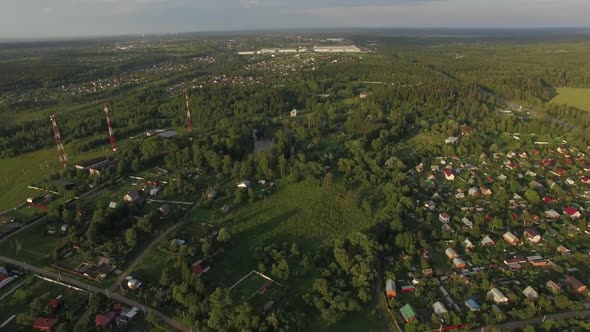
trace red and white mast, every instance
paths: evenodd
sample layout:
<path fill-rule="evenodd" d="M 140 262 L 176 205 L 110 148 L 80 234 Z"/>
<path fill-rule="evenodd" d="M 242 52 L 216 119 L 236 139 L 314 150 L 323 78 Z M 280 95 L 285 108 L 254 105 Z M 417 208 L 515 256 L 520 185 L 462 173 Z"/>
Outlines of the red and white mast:
<path fill-rule="evenodd" d="M 62 143 L 61 138 L 57 124 L 55 115 L 51 115 L 50 117 L 50 121 L 51 121 L 54 133 L 55 143 L 56 141 L 57 150 L 59 154 L 59 159 L 62 164 L 63 168 L 67 167 L 68 161 L 67 155 L 65 152 L 64 147 Z"/>
<path fill-rule="evenodd" d="M 108 102 L 105 102 L 103 108 L 104 111 L 106 115 L 106 117 L 108 129 L 110 140 L 111 147 L 113 152 L 116 152 L 116 144 L 114 134 L 114 132 L 112 128 L 111 121 L 109 115 L 109 106 Z"/>
<path fill-rule="evenodd" d="M 189 104 L 189 99 L 188 90 L 187 88 L 184 92 L 186 105 L 186 109 L 187 113 L 186 112 L 187 120 L 187 128 L 190 133 L 192 130 L 192 121 Z"/>

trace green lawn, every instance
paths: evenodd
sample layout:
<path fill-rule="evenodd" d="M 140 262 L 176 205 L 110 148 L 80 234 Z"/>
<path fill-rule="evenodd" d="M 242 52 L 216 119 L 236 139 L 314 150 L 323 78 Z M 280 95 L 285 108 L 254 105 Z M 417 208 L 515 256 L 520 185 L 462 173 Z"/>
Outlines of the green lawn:
<path fill-rule="evenodd" d="M 564 104 L 576 107 L 580 109 L 585 110 L 590 112 L 590 89 L 584 88 L 557 88 L 558 95 L 549 102 L 559 104 Z"/>

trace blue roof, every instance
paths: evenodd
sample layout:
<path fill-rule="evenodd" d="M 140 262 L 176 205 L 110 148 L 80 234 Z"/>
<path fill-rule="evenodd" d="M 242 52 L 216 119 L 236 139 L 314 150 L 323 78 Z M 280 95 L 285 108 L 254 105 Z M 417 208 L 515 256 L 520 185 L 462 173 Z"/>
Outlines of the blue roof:
<path fill-rule="evenodd" d="M 465 300 L 465 304 L 471 308 L 475 308 L 479 309 L 480 307 L 479 303 L 476 300 L 471 298 L 466 301 Z"/>

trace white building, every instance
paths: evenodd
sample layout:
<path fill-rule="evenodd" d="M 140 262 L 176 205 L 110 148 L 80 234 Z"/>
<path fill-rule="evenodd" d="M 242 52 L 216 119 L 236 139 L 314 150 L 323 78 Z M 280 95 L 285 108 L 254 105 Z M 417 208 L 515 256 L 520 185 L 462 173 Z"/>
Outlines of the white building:
<path fill-rule="evenodd" d="M 314 52 L 327 53 L 358 53 L 363 51 L 355 45 L 334 45 L 332 46 L 314 46 L 313 48 Z"/>

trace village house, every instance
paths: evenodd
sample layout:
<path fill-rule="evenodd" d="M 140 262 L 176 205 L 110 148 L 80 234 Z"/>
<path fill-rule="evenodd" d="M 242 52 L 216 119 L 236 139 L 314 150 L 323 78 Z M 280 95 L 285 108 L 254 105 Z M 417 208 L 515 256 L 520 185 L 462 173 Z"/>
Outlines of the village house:
<path fill-rule="evenodd" d="M 459 137 L 449 137 L 445 140 L 445 144 L 455 144 L 459 139 Z"/>
<path fill-rule="evenodd" d="M 559 219 L 561 215 L 557 212 L 555 210 L 551 209 L 544 212 L 545 219 L 546 218 L 554 220 L 558 220 Z"/>
<path fill-rule="evenodd" d="M 503 235 L 503 239 L 509 244 L 513 245 L 517 245 L 520 243 L 520 239 L 512 233 L 511 232 L 507 232 Z"/>
<path fill-rule="evenodd" d="M 475 299 L 471 298 L 464 302 L 466 306 L 471 312 L 478 311 L 482 308 L 481 307 L 477 301 Z"/>
<path fill-rule="evenodd" d="M 168 204 L 166 203 L 159 207 L 158 210 L 163 216 L 167 216 L 169 214 L 170 210 L 170 208 Z"/>
<path fill-rule="evenodd" d="M 251 181 L 247 180 L 246 180 L 242 182 L 237 185 L 238 188 L 246 189 L 250 187 L 251 185 Z"/>
<path fill-rule="evenodd" d="M 557 294 L 561 292 L 561 288 L 558 284 L 551 280 L 549 280 L 546 284 L 547 287 L 552 293 Z"/>
<path fill-rule="evenodd" d="M 492 192 L 488 187 L 484 186 L 483 186 L 479 188 L 481 189 L 480 190 L 483 195 L 488 196 L 492 194 Z"/>
<path fill-rule="evenodd" d="M 452 260 L 460 256 L 458 254 L 453 248 L 447 248 L 445 251 L 445 253 L 450 260 Z"/>
<path fill-rule="evenodd" d="M 495 241 L 493 241 L 487 234 L 482 240 L 481 242 L 482 246 L 487 247 L 495 245 Z"/>
<path fill-rule="evenodd" d="M 471 229 L 473 226 L 473 222 L 468 219 L 469 218 L 463 217 L 461 220 L 461 221 L 466 229 Z"/>
<path fill-rule="evenodd" d="M 474 197 L 480 196 L 481 193 L 479 189 L 474 187 L 468 190 L 468 194 L 469 196 Z"/>
<path fill-rule="evenodd" d="M 207 195 L 207 199 L 211 200 L 215 198 L 217 195 L 217 191 L 213 190 L 212 190 L 210 191 L 209 191 Z"/>
<path fill-rule="evenodd" d="M 407 323 L 416 319 L 416 314 L 414 310 L 410 304 L 406 304 L 399 310 L 405 322 Z"/>
<path fill-rule="evenodd" d="M 475 246 L 469 239 L 465 239 L 463 242 L 464 246 L 465 246 L 466 250 L 471 250 L 475 248 Z"/>
<path fill-rule="evenodd" d="M 571 254 L 571 250 L 566 247 L 562 245 L 561 245 L 559 246 L 558 246 L 556 250 L 557 250 L 557 252 L 563 255 L 566 254 Z"/>
<path fill-rule="evenodd" d="M 494 287 L 488 292 L 487 296 L 493 300 L 496 304 L 501 304 L 508 303 L 509 301 L 508 297 L 500 290 L 499 289 Z"/>
<path fill-rule="evenodd" d="M 441 316 L 442 316 L 449 312 L 448 311 L 444 304 L 442 302 L 438 301 L 433 304 L 433 310 L 436 315 Z"/>
<path fill-rule="evenodd" d="M 297 117 L 297 116 L 299 112 L 297 109 L 294 109 L 290 111 L 290 117 Z"/>
<path fill-rule="evenodd" d="M 124 201 L 128 203 L 132 203 L 137 201 L 140 197 L 138 192 L 136 191 L 129 191 L 123 198 Z"/>
<path fill-rule="evenodd" d="M 523 290 L 523 293 L 526 298 L 532 301 L 537 301 L 539 298 L 539 293 L 530 286 L 529 286 Z"/>
<path fill-rule="evenodd" d="M 540 242 L 542 238 L 540 234 L 536 229 L 528 228 L 523 232 L 523 237 L 528 241 L 532 242 L 533 243 L 538 243 Z"/>
<path fill-rule="evenodd" d="M 574 291 L 579 294 L 585 292 L 587 288 L 588 287 L 579 281 L 579 280 L 572 276 L 567 276 L 565 279 L 566 284 Z"/>
<path fill-rule="evenodd" d="M 446 169 L 442 172 L 444 172 L 445 179 L 451 181 L 455 179 L 455 175 L 453 174 L 452 170 L 448 169 Z"/>
<path fill-rule="evenodd" d="M 109 326 L 113 321 L 116 315 L 117 314 L 113 311 L 109 311 L 109 312 L 103 314 L 99 314 L 95 316 L 95 323 L 96 327 L 105 328 Z"/>
<path fill-rule="evenodd" d="M 386 282 L 386 295 L 389 297 L 395 298 L 397 296 L 395 280 L 389 279 Z"/>
<path fill-rule="evenodd" d="M 465 268 L 466 264 L 466 262 L 460 258 L 459 257 L 452 259 L 453 264 L 457 269 L 461 269 Z"/>
<path fill-rule="evenodd" d="M 401 286 L 401 291 L 402 293 L 406 293 L 415 292 L 416 289 L 414 285 L 403 285 L 405 286 Z"/>
<path fill-rule="evenodd" d="M 551 204 L 555 202 L 555 199 L 550 196 L 546 196 L 543 198 L 543 202 L 546 204 Z"/>
<path fill-rule="evenodd" d="M 570 206 L 565 209 L 564 209 L 563 213 L 567 215 L 572 219 L 577 219 L 581 217 L 581 215 L 579 211 L 575 208 Z"/>
<path fill-rule="evenodd" d="M 191 267 L 191 271 L 198 277 L 200 277 L 202 274 L 207 272 L 211 268 L 202 260 L 197 260 L 197 261 L 193 263 Z"/>
<path fill-rule="evenodd" d="M 450 221 L 450 217 L 447 213 L 443 212 L 444 213 L 439 213 L 439 221 L 443 223 L 448 223 Z"/>

